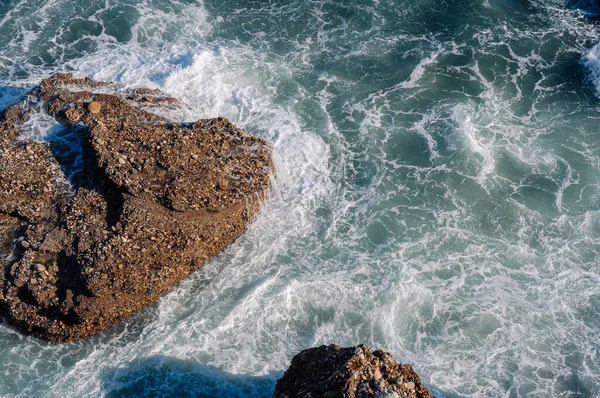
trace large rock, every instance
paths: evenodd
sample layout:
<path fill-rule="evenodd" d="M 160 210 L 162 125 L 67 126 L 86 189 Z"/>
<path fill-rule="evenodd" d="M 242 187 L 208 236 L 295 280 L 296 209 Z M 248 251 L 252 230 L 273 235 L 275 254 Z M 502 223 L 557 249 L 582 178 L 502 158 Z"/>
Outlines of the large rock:
<path fill-rule="evenodd" d="M 423 384 L 420 378 L 410 365 L 404 365 L 397 363 L 389 352 L 378 350 L 372 352 L 362 344 L 356 347 L 343 348 L 337 345 L 330 345 L 305 350 L 294 357 L 289 368 L 277 383 L 274 398 L 314 398 L 318 397 L 329 398 L 432 398 L 431 394 Z"/>
<path fill-rule="evenodd" d="M 177 107 L 177 101 L 152 90 L 119 91 L 116 86 L 87 79 L 74 79 L 70 74 L 59 74 L 41 82 L 21 103 L 11 106 L 0 114 L 0 267 L 0 315 L 23 331 L 51 341 L 67 341 L 89 336 L 131 316 L 197 269 L 240 235 L 256 213 L 269 190 L 273 169 L 270 145 L 263 140 L 247 135 L 223 117 L 186 124 L 177 124 L 148 111 L 154 108 L 164 113 Z M 52 132 L 45 143 L 29 142 L 20 138 L 41 114 L 47 114 L 59 121 L 65 128 Z"/>

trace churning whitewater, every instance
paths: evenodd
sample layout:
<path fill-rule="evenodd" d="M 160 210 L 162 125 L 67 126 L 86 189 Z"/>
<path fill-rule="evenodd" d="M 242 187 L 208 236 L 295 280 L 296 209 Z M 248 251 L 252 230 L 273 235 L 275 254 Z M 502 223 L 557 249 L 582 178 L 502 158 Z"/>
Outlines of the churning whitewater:
<path fill-rule="evenodd" d="M 304 348 L 324 344 L 364 344 L 389 350 L 402 362 L 412 364 L 437 397 L 592 397 L 600 395 L 600 99 L 600 50 L 592 6 L 584 11 L 558 0 L 448 0 L 443 2 L 395 0 L 224 1 L 208 0 L 8 0 L 0 3 L 0 110 L 19 99 L 30 87 L 58 70 L 133 87 L 156 87 L 184 102 L 187 111 L 166 116 L 180 122 L 223 115 L 250 133 L 274 143 L 278 176 L 275 190 L 260 216 L 241 238 L 199 272 L 132 319 L 88 340 L 55 346 L 21 335 L 6 325 L 0 326 L 0 397 L 193 396 L 270 397 L 292 356 Z M 21 140 L 52 140 L 55 122 L 41 114 L 31 120 Z"/>

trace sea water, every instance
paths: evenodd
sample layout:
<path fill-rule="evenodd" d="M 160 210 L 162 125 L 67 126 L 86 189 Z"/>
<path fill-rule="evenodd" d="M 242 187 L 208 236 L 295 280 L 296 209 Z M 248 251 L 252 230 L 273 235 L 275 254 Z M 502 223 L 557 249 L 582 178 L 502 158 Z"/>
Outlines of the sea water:
<path fill-rule="evenodd" d="M 59 71 L 118 83 L 127 88 L 157 87 L 186 104 L 177 122 L 221 115 L 274 145 L 278 175 L 274 192 L 247 233 L 193 276 L 128 321 L 84 341 L 52 345 L 21 335 L 6 325 L 0 326 L 0 397 L 177 397 L 269 397 L 292 357 L 302 349 L 333 342 L 344 346 L 362 343 L 391 351 L 400 362 L 412 364 L 437 397 L 597 397 L 600 393 L 600 51 L 594 1 L 567 2 L 556 0 L 244 0 L 0 0 L 0 109 L 16 101 L 39 80 Z M 53 122 L 41 114 L 30 122 L 21 140 L 50 140 Z"/>

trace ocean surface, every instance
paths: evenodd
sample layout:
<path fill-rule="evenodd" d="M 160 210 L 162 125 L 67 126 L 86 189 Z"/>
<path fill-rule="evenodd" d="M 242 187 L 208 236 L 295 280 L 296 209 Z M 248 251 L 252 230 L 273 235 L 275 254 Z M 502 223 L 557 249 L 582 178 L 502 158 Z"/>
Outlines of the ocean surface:
<path fill-rule="evenodd" d="M 124 87 L 157 87 L 186 104 L 180 120 L 226 116 L 249 132 L 273 142 L 277 154 L 278 184 L 262 213 L 245 234 L 198 273 L 128 321 L 82 342 L 53 345 L 20 335 L 6 325 L 0 325 L 0 397 L 269 397 L 294 354 L 320 344 L 365 345 L 390 350 L 400 362 L 412 364 L 437 397 L 599 397 L 600 393 L 600 52 L 593 1 L 527 0 L 0 0 L 0 110 L 16 100 L 41 79 L 59 71 L 71 71 L 77 76 L 118 82 Z M 23 140 L 46 140 L 54 122 L 41 115 L 30 122 Z"/>

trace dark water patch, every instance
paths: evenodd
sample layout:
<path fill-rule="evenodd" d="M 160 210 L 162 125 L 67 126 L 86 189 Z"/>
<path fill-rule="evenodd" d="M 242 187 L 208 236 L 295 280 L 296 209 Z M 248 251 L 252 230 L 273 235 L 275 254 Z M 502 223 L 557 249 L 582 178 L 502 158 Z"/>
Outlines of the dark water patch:
<path fill-rule="evenodd" d="M 101 376 L 104 396 L 108 398 L 133 397 L 185 397 L 210 398 L 223 396 L 245 398 L 243 397 L 270 398 L 274 392 L 276 380 L 281 376 L 282 372 L 273 372 L 263 376 L 256 376 L 228 373 L 215 367 L 203 365 L 193 360 L 186 360 L 160 355 L 135 360 L 124 367 L 110 368 L 102 372 Z"/>
<path fill-rule="evenodd" d="M 9 86 L 4 86 L 0 85 L 0 112 L 4 110 L 8 107 L 14 104 L 19 102 L 26 94 L 29 90 L 21 87 Z"/>
<path fill-rule="evenodd" d="M 600 3 L 596 0 L 567 0 L 566 4 L 568 8 L 581 12 L 587 17 L 594 20 L 600 20 Z"/>
<path fill-rule="evenodd" d="M 45 137 L 45 141 L 49 143 L 53 154 L 65 176 L 71 183 L 75 178 L 83 169 L 85 165 L 84 158 L 84 144 L 87 134 L 87 128 L 80 126 L 69 126 L 65 124 L 57 124 L 49 129 Z"/>

